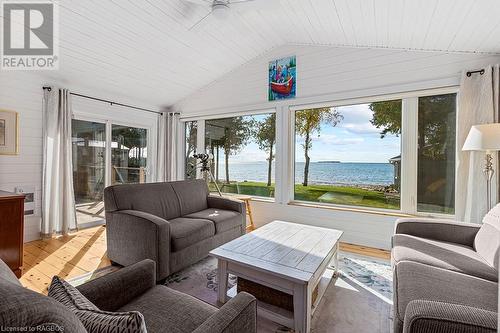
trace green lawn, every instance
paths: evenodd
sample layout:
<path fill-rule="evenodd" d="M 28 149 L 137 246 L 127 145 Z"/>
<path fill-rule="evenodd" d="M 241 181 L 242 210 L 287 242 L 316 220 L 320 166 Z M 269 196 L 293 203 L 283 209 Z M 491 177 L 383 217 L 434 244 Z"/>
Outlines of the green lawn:
<path fill-rule="evenodd" d="M 400 207 L 399 198 L 393 195 L 389 195 L 383 192 L 372 190 L 368 190 L 355 187 L 324 185 L 312 185 L 304 186 L 300 184 L 295 184 L 295 200 L 336 204 L 371 207 L 375 208 L 396 209 Z M 267 187 L 266 183 L 256 182 L 239 182 L 241 183 L 220 184 L 221 191 L 227 193 L 234 193 L 266 197 L 274 197 L 274 185 Z M 215 187 L 211 183 L 210 189 L 215 192 Z"/>

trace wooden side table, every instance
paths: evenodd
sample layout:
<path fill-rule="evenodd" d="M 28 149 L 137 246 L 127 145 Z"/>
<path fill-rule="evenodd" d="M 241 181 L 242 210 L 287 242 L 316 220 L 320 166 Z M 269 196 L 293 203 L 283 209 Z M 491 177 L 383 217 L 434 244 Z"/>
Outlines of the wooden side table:
<path fill-rule="evenodd" d="M 230 198 L 234 198 L 240 200 L 244 202 L 246 207 L 246 214 L 249 218 L 250 224 L 246 227 L 247 231 L 252 231 L 256 229 L 254 224 L 252 212 L 251 207 L 251 201 L 252 197 L 247 195 L 240 195 L 236 194 L 234 195 L 226 195 Z"/>
<path fill-rule="evenodd" d="M 18 278 L 22 275 L 23 264 L 24 218 L 24 205 L 25 195 L 0 191 L 0 258 L 11 268 Z"/>

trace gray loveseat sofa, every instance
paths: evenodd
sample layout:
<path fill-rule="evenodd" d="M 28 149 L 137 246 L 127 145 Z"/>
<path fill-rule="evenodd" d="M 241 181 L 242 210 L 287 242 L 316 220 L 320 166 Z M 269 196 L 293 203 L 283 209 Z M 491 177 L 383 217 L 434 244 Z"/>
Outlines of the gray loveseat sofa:
<path fill-rule="evenodd" d="M 466 332 L 475 333 L 497 333 L 498 272 L 499 266 L 498 260 L 500 240 L 500 206 L 496 206 L 497 212 L 492 210 L 485 218 L 482 225 L 441 220 L 416 218 L 410 219 L 399 219 L 396 224 L 395 233 L 392 239 L 394 322 L 394 333 Z"/>
<path fill-rule="evenodd" d="M 256 333 L 256 299 L 249 294 L 240 293 L 219 309 L 186 294 L 181 293 L 162 285 L 156 285 L 155 263 L 149 259 L 135 264 L 91 281 L 77 287 L 81 293 L 99 308 L 106 311 L 139 311 L 144 317 L 148 333 L 163 333 L 167 332 L 186 333 Z M 0 260 L 0 331 L 19 332 L 61 332 L 60 328 L 69 333 L 83 333 L 87 332 L 75 314 L 64 305 L 51 298 L 24 288 L 6 264 Z M 47 328 L 41 330 L 40 326 Z"/>
<path fill-rule="evenodd" d="M 107 187 L 104 192 L 105 211 L 107 227 L 107 254 L 110 260 L 120 265 L 127 266 L 144 259 L 151 259 L 157 263 L 157 279 L 161 280 L 174 273 L 206 257 L 209 251 L 244 234 L 246 229 L 246 213 L 243 202 L 210 195 L 205 180 L 187 180 L 174 182 L 118 185 Z"/>

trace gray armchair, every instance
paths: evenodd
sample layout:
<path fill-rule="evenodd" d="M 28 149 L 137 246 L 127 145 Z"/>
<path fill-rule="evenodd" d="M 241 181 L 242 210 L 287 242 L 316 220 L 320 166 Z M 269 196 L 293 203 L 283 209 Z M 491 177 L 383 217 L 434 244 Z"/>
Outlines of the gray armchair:
<path fill-rule="evenodd" d="M 162 285 L 156 285 L 155 263 L 150 260 L 145 260 L 96 279 L 77 287 L 79 291 L 99 308 L 106 311 L 139 311 L 144 317 L 148 333 L 256 333 L 256 300 L 252 295 L 242 292 L 218 309 L 195 298 Z M 0 331 L 19 332 L 53 332 L 88 333 L 76 315 L 66 306 L 47 296 L 29 290 L 23 287 L 7 265 L 0 259 Z"/>
<path fill-rule="evenodd" d="M 392 240 L 392 253 L 394 293 L 394 333 L 467 332 L 497 332 L 498 256 L 500 240 L 500 220 L 486 216 L 482 225 L 442 220 L 418 218 L 398 220 Z"/>
<path fill-rule="evenodd" d="M 206 257 L 211 250 L 244 234 L 246 230 L 246 209 L 243 202 L 210 195 L 205 180 L 189 180 L 183 181 L 160 183 L 115 185 L 105 189 L 104 197 L 106 216 L 108 257 L 115 263 L 126 266 L 144 259 L 151 259 L 157 263 L 157 280 L 161 280 L 174 273 Z"/>
<path fill-rule="evenodd" d="M 155 263 L 150 260 L 145 260 L 86 283 L 76 288 L 101 310 L 115 312 L 139 311 L 144 317 L 148 333 L 162 332 L 183 333 L 187 332 L 200 333 L 255 333 L 257 308 L 256 300 L 252 295 L 242 292 L 218 309 L 191 296 L 174 290 L 162 285 L 156 285 Z"/>

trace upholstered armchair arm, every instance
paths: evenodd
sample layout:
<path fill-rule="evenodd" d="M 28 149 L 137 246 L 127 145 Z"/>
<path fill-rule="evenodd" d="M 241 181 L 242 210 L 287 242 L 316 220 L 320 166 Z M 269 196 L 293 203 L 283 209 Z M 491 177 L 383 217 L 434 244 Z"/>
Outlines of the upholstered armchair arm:
<path fill-rule="evenodd" d="M 257 303 L 255 297 L 245 292 L 241 292 L 220 308 L 216 313 L 211 316 L 196 329 L 192 333 L 232 333 L 236 332 L 241 333 L 255 333 L 257 330 L 256 320 L 257 312 Z"/>
<path fill-rule="evenodd" d="M 469 246 L 473 246 L 474 239 L 481 225 L 442 219 L 420 218 L 403 218 L 396 221 L 395 230 L 395 234 L 406 234 L 431 239 L 450 242 Z"/>
<path fill-rule="evenodd" d="M 497 313 L 477 308 L 461 305 L 432 301 L 416 300 L 409 303 L 405 312 L 403 333 L 427 333 L 440 332 L 447 333 L 458 332 L 481 333 L 497 333 Z"/>
<path fill-rule="evenodd" d="M 208 205 L 209 208 L 213 208 L 225 210 L 236 211 L 244 215 L 246 214 L 246 207 L 244 202 L 240 200 L 235 199 L 231 199 L 223 197 L 210 195 L 207 199 Z"/>
<path fill-rule="evenodd" d="M 154 261 L 147 259 L 121 269 L 117 271 L 83 284 L 76 287 L 80 292 L 100 309 L 107 311 L 115 311 L 129 302 L 133 299 L 141 295 L 156 285 L 156 271 Z"/>
<path fill-rule="evenodd" d="M 140 211 L 130 210 L 121 210 L 123 211 L 106 212 L 107 232 L 107 253 L 110 260 L 122 265 L 127 266 L 145 259 L 151 259 L 156 262 L 157 279 L 161 280 L 169 275 L 170 237 L 170 225 L 168 221 L 164 219 L 154 215 Z"/>

